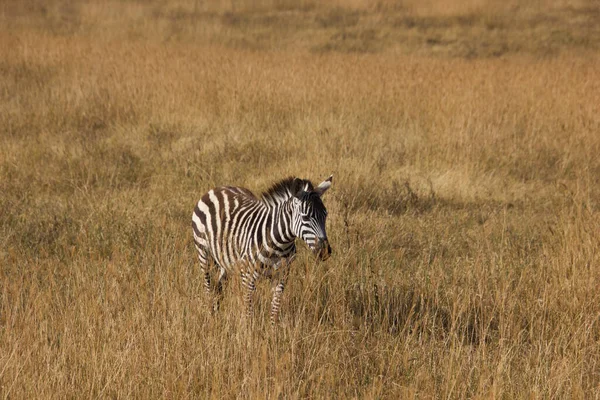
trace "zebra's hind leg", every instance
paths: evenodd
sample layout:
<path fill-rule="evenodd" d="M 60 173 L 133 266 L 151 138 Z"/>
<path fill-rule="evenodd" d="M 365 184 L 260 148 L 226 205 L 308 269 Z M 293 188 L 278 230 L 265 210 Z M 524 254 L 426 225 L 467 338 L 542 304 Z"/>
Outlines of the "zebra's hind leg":
<path fill-rule="evenodd" d="M 211 282 L 210 271 L 213 263 L 211 259 L 210 255 L 207 249 L 195 240 L 194 244 L 198 252 L 198 257 L 200 265 L 201 274 L 203 279 L 203 285 L 206 292 L 210 294 L 211 292 Z"/>
<path fill-rule="evenodd" d="M 203 279 L 203 285 L 207 293 L 210 293 L 211 289 L 210 269 L 213 265 L 212 259 L 208 245 L 205 225 L 199 217 L 202 213 L 199 210 L 195 209 L 192 219 L 192 230 L 194 242 L 194 245 L 197 251 L 201 271 Z"/>
<path fill-rule="evenodd" d="M 201 264 L 200 268 L 203 279 L 203 286 L 207 294 L 211 294 L 211 283 L 210 272 L 208 266 Z"/>
<path fill-rule="evenodd" d="M 213 307 L 213 312 L 217 312 L 219 310 L 221 299 L 222 301 L 223 293 L 223 282 L 227 280 L 227 273 L 225 269 L 221 267 L 220 270 L 219 276 L 217 281 L 216 288 L 215 292 L 216 296 L 214 300 Z"/>
<path fill-rule="evenodd" d="M 200 239 L 195 236 L 195 246 L 198 252 L 198 256 L 199 260 L 201 273 L 203 281 L 203 286 L 209 298 L 212 297 L 213 292 L 211 278 L 211 274 L 215 268 L 216 265 L 207 248 L 200 243 Z M 219 303 L 222 285 L 220 283 L 223 273 L 221 273 L 217 286 L 217 298 L 213 300 L 213 304 L 211 308 L 211 314 L 217 311 L 219 307 Z"/>

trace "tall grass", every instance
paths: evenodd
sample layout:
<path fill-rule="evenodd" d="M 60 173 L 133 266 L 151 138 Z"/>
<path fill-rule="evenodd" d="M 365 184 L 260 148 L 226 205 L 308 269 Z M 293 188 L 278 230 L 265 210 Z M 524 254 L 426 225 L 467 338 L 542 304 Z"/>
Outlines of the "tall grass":
<path fill-rule="evenodd" d="M 57 2 L 8 2 L 0 6 L 0 392 L 4 398 L 312 397 L 373 398 L 598 398 L 600 383 L 600 241 L 600 88 L 598 8 L 593 2 L 546 2 L 526 7 L 501 6 L 486 2 L 448 3 L 337 2 L 334 8 L 315 2 Z M 302 245 L 283 299 L 281 324 L 272 330 L 268 323 L 269 283 L 259 283 L 253 321 L 242 318 L 239 281 L 229 282 L 219 314 L 211 316 L 191 240 L 191 212 L 200 195 L 215 185 L 234 184 L 259 192 L 290 173 L 318 182 L 333 172 L 335 183 L 324 199 L 330 213 L 328 231 L 335 255 L 325 263 L 316 263 Z"/>

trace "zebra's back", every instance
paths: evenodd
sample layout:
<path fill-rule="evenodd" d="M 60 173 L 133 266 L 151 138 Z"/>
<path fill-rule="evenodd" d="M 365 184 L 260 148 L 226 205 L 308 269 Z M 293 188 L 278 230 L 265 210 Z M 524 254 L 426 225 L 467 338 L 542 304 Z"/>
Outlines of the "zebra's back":
<path fill-rule="evenodd" d="M 250 257 L 248 245 L 248 233 L 252 224 L 257 224 L 260 212 L 264 206 L 254 195 L 250 190 L 244 188 L 227 186 L 213 189 L 206 193 L 198 202 L 193 213 L 193 226 L 195 243 L 197 248 L 207 253 L 206 258 L 210 257 L 222 268 L 230 269 L 241 260 Z"/>

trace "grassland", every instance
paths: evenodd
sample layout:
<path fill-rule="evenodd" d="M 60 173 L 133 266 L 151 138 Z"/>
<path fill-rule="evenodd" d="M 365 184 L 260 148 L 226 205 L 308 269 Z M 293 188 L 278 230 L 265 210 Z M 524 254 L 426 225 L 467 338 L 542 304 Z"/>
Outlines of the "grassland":
<path fill-rule="evenodd" d="M 12 398 L 599 398 L 600 390 L 600 7 L 597 2 L 540 0 L 527 5 L 481 1 L 380 2 L 338 1 L 327 6 L 312 1 L 210 2 L 176 0 L 139 2 L 26 1 L 0 3 L 0 396 Z M 320 265 L 302 247 L 285 292 L 281 324 L 273 331 L 268 323 L 269 283 L 259 284 L 254 321 L 240 318 L 240 293 L 235 281 L 228 286 L 220 314 L 209 315 L 191 239 L 191 212 L 200 195 L 215 185 L 238 184 L 259 192 L 277 180 L 292 174 L 318 181 L 333 173 L 335 183 L 324 199 L 329 211 L 328 229 L 335 256 Z"/>

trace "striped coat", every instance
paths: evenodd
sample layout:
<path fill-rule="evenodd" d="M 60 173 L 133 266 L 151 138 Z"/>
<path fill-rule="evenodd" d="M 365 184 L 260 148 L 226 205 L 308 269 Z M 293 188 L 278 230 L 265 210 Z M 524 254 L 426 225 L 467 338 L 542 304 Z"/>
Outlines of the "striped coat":
<path fill-rule="evenodd" d="M 271 319 L 273 323 L 277 321 L 280 301 L 289 271 L 289 266 L 296 252 L 295 239 L 300 237 L 320 259 L 325 260 L 331 253 L 325 227 L 327 212 L 321 198 L 331 185 L 332 177 L 330 177 L 315 188 L 310 181 L 297 178 L 287 178 L 274 185 L 259 198 L 247 189 L 236 187 L 222 187 L 211 190 L 202 197 L 195 207 L 192 217 L 192 225 L 195 246 L 197 250 L 206 290 L 211 292 L 211 273 L 214 265 L 219 271 L 216 289 L 218 294 L 216 308 L 222 289 L 222 283 L 228 275 L 238 270 L 242 277 L 242 281 L 247 291 L 245 296 L 248 314 L 252 312 L 252 297 L 257 279 L 262 276 L 274 279 Z"/>

